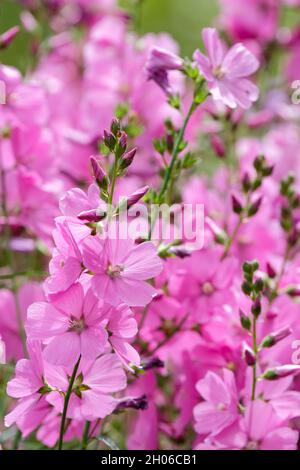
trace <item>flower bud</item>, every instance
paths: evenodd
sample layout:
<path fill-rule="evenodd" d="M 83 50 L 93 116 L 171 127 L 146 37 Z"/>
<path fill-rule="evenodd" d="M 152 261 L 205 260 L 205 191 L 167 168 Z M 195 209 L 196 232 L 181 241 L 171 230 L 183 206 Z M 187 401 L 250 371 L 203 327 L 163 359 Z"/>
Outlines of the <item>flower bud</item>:
<path fill-rule="evenodd" d="M 116 137 L 121 128 L 120 121 L 118 119 L 114 118 L 112 121 L 111 126 L 111 130 L 112 134 Z"/>
<path fill-rule="evenodd" d="M 115 149 L 116 141 L 116 139 L 113 133 L 109 132 L 105 130 L 104 131 L 104 142 L 107 148 L 112 151 Z"/>
<path fill-rule="evenodd" d="M 248 173 L 245 173 L 242 179 L 242 186 L 245 193 L 248 193 L 251 188 L 251 181 Z"/>
<path fill-rule="evenodd" d="M 8 47 L 11 43 L 15 37 L 19 32 L 19 28 L 18 26 L 14 26 L 2 34 L 0 36 L 0 49 L 4 49 Z"/>
<path fill-rule="evenodd" d="M 269 278 L 273 279 L 275 278 L 277 274 L 273 266 L 268 262 L 266 264 L 266 270 L 269 277 Z"/>
<path fill-rule="evenodd" d="M 100 163 L 96 158 L 92 156 L 90 159 L 91 164 L 95 180 L 100 188 L 106 190 L 108 186 L 109 182 L 108 178 Z"/>
<path fill-rule="evenodd" d="M 164 363 L 164 362 L 157 357 L 153 357 L 142 364 L 142 369 L 146 371 L 154 368 L 163 368 L 165 364 Z"/>
<path fill-rule="evenodd" d="M 181 259 L 191 256 L 192 252 L 192 251 L 190 248 L 186 247 L 183 245 L 179 246 L 174 246 L 170 247 L 169 252 Z"/>
<path fill-rule="evenodd" d="M 286 292 L 289 296 L 293 298 L 295 297 L 299 297 L 300 295 L 300 286 L 289 286 L 286 291 Z"/>
<path fill-rule="evenodd" d="M 231 195 L 232 205 L 232 206 L 234 213 L 239 214 L 243 211 L 243 207 L 240 201 L 235 195 Z"/>
<path fill-rule="evenodd" d="M 128 197 L 127 202 L 127 207 L 129 208 L 133 206 L 135 204 L 141 199 L 142 199 L 149 190 L 149 186 L 144 186 L 133 193 Z"/>
<path fill-rule="evenodd" d="M 251 307 L 251 310 L 253 314 L 256 318 L 261 314 L 261 309 L 262 309 L 261 305 L 261 301 L 259 297 L 257 297 L 255 301 L 253 303 Z"/>
<path fill-rule="evenodd" d="M 228 239 L 228 237 L 225 231 L 218 226 L 211 218 L 207 217 L 205 217 L 205 221 L 208 227 L 212 233 L 214 237 L 214 240 L 219 244 L 224 245 L 227 243 Z"/>
<path fill-rule="evenodd" d="M 145 394 L 141 396 L 136 398 L 128 398 L 123 400 L 118 403 L 114 411 L 114 412 L 118 412 L 129 408 L 131 409 L 140 410 L 146 410 L 148 407 L 148 400 L 146 395 Z"/>
<path fill-rule="evenodd" d="M 243 345 L 243 356 L 245 361 L 248 366 L 254 366 L 256 362 L 256 359 L 254 351 L 245 343 Z"/>
<path fill-rule="evenodd" d="M 261 347 L 268 348 L 273 346 L 279 342 L 280 341 L 284 339 L 292 333 L 292 331 L 290 328 L 286 327 L 287 328 L 282 328 L 282 329 L 275 332 L 271 333 L 262 340 Z"/>
<path fill-rule="evenodd" d="M 77 216 L 79 220 L 90 222 L 99 222 L 105 218 L 107 214 L 105 214 L 107 213 L 99 208 L 98 209 L 94 209 L 82 212 Z"/>
<path fill-rule="evenodd" d="M 250 331 L 251 327 L 251 321 L 250 317 L 246 315 L 242 309 L 239 310 L 240 321 L 242 326 L 245 330 Z"/>
<path fill-rule="evenodd" d="M 258 212 L 262 202 L 262 196 L 261 196 L 253 203 L 252 203 L 248 209 L 248 216 L 250 217 L 254 216 Z"/>
<path fill-rule="evenodd" d="M 133 148 L 133 149 L 124 154 L 120 162 L 120 169 L 123 170 L 129 167 L 132 163 L 136 154 L 137 150 L 137 148 Z"/>
<path fill-rule="evenodd" d="M 121 131 L 115 149 L 116 157 L 119 158 L 123 156 L 126 150 L 127 146 L 127 134 L 123 131 Z"/>
<path fill-rule="evenodd" d="M 211 138 L 210 141 L 211 141 L 211 145 L 215 153 L 218 157 L 223 158 L 225 154 L 226 150 L 225 151 L 225 146 L 223 141 L 218 135 L 214 134 Z"/>
<path fill-rule="evenodd" d="M 300 366 L 296 365 L 288 364 L 289 365 L 284 365 L 272 368 L 273 369 L 268 369 L 262 376 L 263 379 L 270 380 L 275 380 L 279 379 L 293 375 L 295 375 L 300 372 Z"/>

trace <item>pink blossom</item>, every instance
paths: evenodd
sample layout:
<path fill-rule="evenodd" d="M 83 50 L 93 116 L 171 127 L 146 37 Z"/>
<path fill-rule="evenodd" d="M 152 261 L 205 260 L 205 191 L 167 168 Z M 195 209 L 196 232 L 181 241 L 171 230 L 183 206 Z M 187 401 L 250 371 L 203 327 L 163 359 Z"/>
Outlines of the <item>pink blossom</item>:
<path fill-rule="evenodd" d="M 236 44 L 229 51 L 219 37 L 217 31 L 212 28 L 205 28 L 203 31 L 203 38 L 207 52 L 209 57 L 204 56 L 198 49 L 195 53 L 194 57 L 198 65 L 201 72 L 208 82 L 208 87 L 212 95 L 215 100 L 220 100 L 226 105 L 233 109 L 239 106 L 245 109 L 249 108 L 258 98 L 258 88 L 246 78 L 256 72 L 259 66 L 259 62 L 251 52 L 240 43 Z"/>
<path fill-rule="evenodd" d="M 16 370 L 16 377 L 9 381 L 7 387 L 7 391 L 8 395 L 18 399 L 18 403 L 14 409 L 5 418 L 5 425 L 10 426 L 30 413 L 31 411 L 42 398 L 43 400 L 43 395 L 50 392 L 51 390 L 45 382 L 44 379 L 44 363 L 40 343 L 36 341 L 28 341 L 27 344 L 29 359 L 22 359 L 17 363 Z"/>
<path fill-rule="evenodd" d="M 103 418 L 112 413 L 119 401 L 113 397 L 114 393 L 123 390 L 126 386 L 126 376 L 122 368 L 120 361 L 115 354 L 106 354 L 92 362 L 86 362 L 81 365 L 79 369 L 75 381 L 75 390 L 78 392 L 71 395 L 70 404 L 68 410 L 68 417 L 76 419 L 81 419 L 92 420 L 98 418 Z M 68 378 L 67 371 L 62 368 L 56 368 L 55 372 L 48 374 L 47 378 L 51 386 L 65 392 L 68 387 Z M 59 394 L 51 394 L 46 398 L 55 408 L 61 414 L 63 407 L 63 397 Z"/>
<path fill-rule="evenodd" d="M 53 364 L 64 365 L 75 364 L 80 354 L 84 360 L 93 360 L 102 353 L 107 341 L 107 334 L 102 324 L 106 317 L 108 308 L 102 304 L 90 289 L 85 295 L 83 288 L 80 283 L 76 283 L 65 292 L 56 297 L 55 301 L 51 303 L 43 302 L 32 304 L 28 311 L 28 317 L 26 329 L 29 336 L 34 339 L 43 340 L 48 340 L 44 353 L 45 359 Z"/>
<path fill-rule="evenodd" d="M 83 257 L 85 266 L 94 274 L 91 283 L 93 290 L 98 297 L 115 306 L 122 302 L 130 306 L 143 306 L 150 302 L 155 293 L 155 289 L 144 281 L 158 275 L 162 268 L 162 264 L 156 253 L 155 246 L 150 242 L 146 242 L 135 246 L 133 239 L 107 238 L 103 243 L 98 237 L 92 237 L 85 244 L 83 250 Z"/>
<path fill-rule="evenodd" d="M 225 369 L 223 371 L 223 379 L 217 375 L 211 372 L 207 373 L 204 379 L 200 380 L 196 385 L 197 390 L 205 400 L 203 403 L 199 403 L 194 409 L 194 416 L 196 421 L 195 428 L 199 434 L 217 434 L 227 427 L 228 427 L 237 419 L 238 413 L 238 399 L 234 376 L 232 372 Z"/>

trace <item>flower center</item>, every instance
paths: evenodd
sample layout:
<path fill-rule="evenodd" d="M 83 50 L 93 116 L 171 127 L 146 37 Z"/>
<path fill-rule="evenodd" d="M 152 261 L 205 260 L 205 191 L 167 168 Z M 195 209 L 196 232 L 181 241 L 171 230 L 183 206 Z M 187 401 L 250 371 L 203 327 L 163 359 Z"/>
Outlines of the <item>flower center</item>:
<path fill-rule="evenodd" d="M 213 75 L 218 79 L 220 79 L 224 78 L 225 74 L 225 71 L 223 70 L 221 65 L 217 66 L 213 71 Z"/>
<path fill-rule="evenodd" d="M 214 286 L 209 282 L 205 282 L 202 286 L 202 290 L 203 294 L 208 295 L 208 296 L 212 294 L 213 294 L 214 290 Z"/>
<path fill-rule="evenodd" d="M 78 319 L 72 318 L 69 323 L 70 326 L 69 327 L 68 331 L 70 332 L 74 332 L 80 334 L 86 327 L 85 323 L 83 318 Z"/>
<path fill-rule="evenodd" d="M 124 267 L 120 265 L 116 265 L 114 266 L 111 264 L 109 264 L 107 268 L 107 273 L 111 278 L 120 277 L 120 276 L 124 269 Z"/>
<path fill-rule="evenodd" d="M 246 446 L 246 449 L 249 450 L 257 450 L 259 447 L 257 442 L 253 441 L 249 441 Z"/>

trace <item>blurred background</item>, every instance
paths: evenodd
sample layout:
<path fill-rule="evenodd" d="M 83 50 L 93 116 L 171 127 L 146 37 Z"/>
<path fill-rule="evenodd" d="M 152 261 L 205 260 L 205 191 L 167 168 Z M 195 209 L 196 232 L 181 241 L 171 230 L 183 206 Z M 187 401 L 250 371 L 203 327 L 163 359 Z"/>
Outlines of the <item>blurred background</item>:
<path fill-rule="evenodd" d="M 120 0 L 120 5 L 136 15 L 136 22 L 139 33 L 167 31 L 179 42 L 183 55 L 190 55 L 195 48 L 201 43 L 200 36 L 200 32 L 203 27 L 212 24 L 217 14 L 217 0 Z M 21 33 L 16 39 L 8 50 L 1 54 L 1 58 L 4 63 L 17 66 L 22 70 L 25 70 L 29 52 L 26 39 L 26 33 Z M 19 24 L 20 7 L 17 0 L 0 0 L 0 33 L 12 26 Z M 45 36 L 47 33 L 47 24 L 43 25 Z"/>

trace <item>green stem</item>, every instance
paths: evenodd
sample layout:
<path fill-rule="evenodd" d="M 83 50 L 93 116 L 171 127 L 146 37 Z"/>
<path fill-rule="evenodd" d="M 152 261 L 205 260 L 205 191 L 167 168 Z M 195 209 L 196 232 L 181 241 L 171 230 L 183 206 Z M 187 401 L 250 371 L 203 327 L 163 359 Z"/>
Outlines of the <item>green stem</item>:
<path fill-rule="evenodd" d="M 253 402 L 255 399 L 255 394 L 256 390 L 257 376 L 256 363 L 258 350 L 257 346 L 257 342 L 256 323 L 256 318 L 257 317 L 253 316 L 253 325 L 252 329 L 253 343 L 253 351 L 255 354 L 255 363 L 253 366 L 252 386 L 252 390 L 251 399 Z"/>
<path fill-rule="evenodd" d="M 180 146 L 182 141 L 184 137 L 185 132 L 190 119 L 196 109 L 198 105 L 193 101 L 186 116 L 182 127 L 177 135 L 172 153 L 171 161 L 169 166 L 167 167 L 164 179 L 159 195 L 159 202 L 162 203 L 168 190 L 169 185 L 173 179 L 173 172 L 178 156 L 180 152 Z M 149 241 L 152 235 L 153 229 L 155 225 L 157 214 L 155 213 L 154 217 L 150 219 L 150 226 L 148 236 Z"/>
<path fill-rule="evenodd" d="M 171 179 L 178 155 L 180 152 L 180 146 L 182 141 L 188 124 L 190 119 L 197 107 L 197 104 L 193 101 L 190 107 L 182 127 L 179 132 L 176 139 L 172 154 L 171 162 L 167 169 L 161 190 L 159 196 L 160 201 L 163 199 L 167 190 Z"/>
<path fill-rule="evenodd" d="M 91 424 L 88 420 L 85 425 L 85 426 L 82 439 L 82 450 L 86 450 L 88 445 L 89 437 L 89 433 Z"/>
<path fill-rule="evenodd" d="M 65 395 L 64 404 L 61 422 L 60 431 L 59 441 L 58 446 L 58 450 L 62 450 L 64 434 L 65 432 L 65 426 L 68 407 L 71 395 L 73 390 L 73 386 L 76 378 L 77 373 L 81 358 L 81 354 L 78 360 L 74 367 L 67 391 Z"/>
<path fill-rule="evenodd" d="M 117 175 L 117 164 L 118 160 L 116 156 L 115 157 L 112 173 L 112 180 L 109 197 L 108 202 L 111 206 L 113 202 L 113 198 L 115 187 Z"/>
<path fill-rule="evenodd" d="M 221 260 L 224 260 L 227 256 L 236 238 L 243 223 L 245 216 L 245 211 L 247 214 L 249 204 L 250 202 L 250 194 L 248 194 L 247 197 L 246 201 L 245 208 L 241 214 L 239 216 L 238 220 L 234 229 L 226 244 L 225 249 L 221 257 Z"/>

